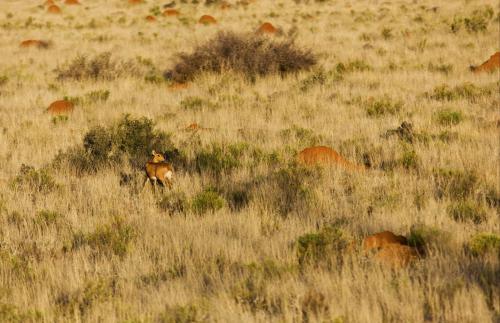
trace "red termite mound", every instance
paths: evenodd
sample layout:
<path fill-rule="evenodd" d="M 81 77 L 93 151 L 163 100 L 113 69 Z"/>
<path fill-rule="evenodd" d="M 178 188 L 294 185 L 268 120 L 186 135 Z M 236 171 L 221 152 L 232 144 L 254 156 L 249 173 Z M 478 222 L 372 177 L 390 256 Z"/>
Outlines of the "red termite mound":
<path fill-rule="evenodd" d="M 65 2 L 63 2 L 67 5 L 80 5 L 79 1 L 77 0 L 65 0 Z"/>
<path fill-rule="evenodd" d="M 178 10 L 174 9 L 167 9 L 163 12 L 163 16 L 178 16 L 180 14 Z"/>
<path fill-rule="evenodd" d="M 257 29 L 257 33 L 262 34 L 274 34 L 278 31 L 276 27 L 274 27 L 271 23 L 267 22 L 265 22 Z"/>
<path fill-rule="evenodd" d="M 61 10 L 59 6 L 55 5 L 50 5 L 47 10 L 50 13 L 57 14 L 61 13 Z"/>
<path fill-rule="evenodd" d="M 52 102 L 46 111 L 54 115 L 67 114 L 73 111 L 75 105 L 71 102 L 66 100 L 60 100 Z"/>
<path fill-rule="evenodd" d="M 357 170 L 361 171 L 365 169 L 364 168 L 349 161 L 344 158 L 337 152 L 331 148 L 323 146 L 315 146 L 306 148 L 300 152 L 297 156 L 298 162 L 302 164 L 310 166 L 317 165 L 339 165 L 349 170 Z"/>
<path fill-rule="evenodd" d="M 212 16 L 208 15 L 205 15 L 201 16 L 198 22 L 201 24 L 207 25 L 212 24 L 217 24 L 217 20 Z"/>
<path fill-rule="evenodd" d="M 150 22 L 154 22 L 156 21 L 156 17 L 151 15 L 149 15 L 145 17 L 146 21 Z"/>
<path fill-rule="evenodd" d="M 496 52 L 496 53 L 492 55 L 489 59 L 480 65 L 478 66 L 471 66 L 470 68 L 474 73 L 487 72 L 491 72 L 495 70 L 500 68 L 500 52 Z"/>
<path fill-rule="evenodd" d="M 20 47 L 23 48 L 29 48 L 33 47 L 40 48 L 47 48 L 49 47 L 49 43 L 45 41 L 39 40 L 25 40 L 20 43 Z"/>

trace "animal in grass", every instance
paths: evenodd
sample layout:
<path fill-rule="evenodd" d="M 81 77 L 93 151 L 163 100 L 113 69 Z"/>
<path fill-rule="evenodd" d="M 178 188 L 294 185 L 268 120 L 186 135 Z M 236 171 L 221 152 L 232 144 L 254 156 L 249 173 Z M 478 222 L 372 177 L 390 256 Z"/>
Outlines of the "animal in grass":
<path fill-rule="evenodd" d="M 166 161 L 164 155 L 153 150 L 151 160 L 147 162 L 145 166 L 145 170 L 147 177 L 144 186 L 145 187 L 149 181 L 152 183 L 154 190 L 156 187 L 157 182 L 159 182 L 165 187 L 172 188 L 172 182 L 174 170 L 172 165 Z"/>
<path fill-rule="evenodd" d="M 475 73 L 486 72 L 491 72 L 500 68 L 500 52 L 496 52 L 496 53 L 492 55 L 489 59 L 480 65 L 478 66 L 470 66 L 470 70 Z"/>
<path fill-rule="evenodd" d="M 297 158 L 298 162 L 304 165 L 312 166 L 313 165 L 339 165 L 346 169 L 350 170 L 359 171 L 363 171 L 364 167 L 351 162 L 347 160 L 343 157 L 337 152 L 331 148 L 324 146 L 315 146 L 313 147 L 309 147 L 304 149 L 298 153 Z"/>
<path fill-rule="evenodd" d="M 366 252 L 372 249 L 377 249 L 385 247 L 386 245 L 393 244 L 407 245 L 408 243 L 406 237 L 400 235 L 396 235 L 389 231 L 384 231 L 369 236 L 364 239 L 363 243 L 363 247 Z"/>

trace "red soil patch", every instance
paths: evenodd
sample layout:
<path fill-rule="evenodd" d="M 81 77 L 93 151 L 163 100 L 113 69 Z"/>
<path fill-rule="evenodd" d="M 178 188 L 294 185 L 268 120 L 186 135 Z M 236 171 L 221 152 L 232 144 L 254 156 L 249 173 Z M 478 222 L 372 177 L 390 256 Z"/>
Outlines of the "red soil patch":
<path fill-rule="evenodd" d="M 163 16 L 178 16 L 180 14 L 178 10 L 174 9 L 167 9 L 163 12 Z"/>
<path fill-rule="evenodd" d="M 495 70 L 500 68 L 500 52 L 496 52 L 496 53 L 492 55 L 489 59 L 480 65 L 478 66 L 471 66 L 470 69 L 475 73 L 487 72 L 491 72 Z"/>
<path fill-rule="evenodd" d="M 72 102 L 65 100 L 60 100 L 52 102 L 46 111 L 54 115 L 65 114 L 72 112 L 74 108 L 74 104 Z"/>
<path fill-rule="evenodd" d="M 65 0 L 65 2 L 63 2 L 67 5 L 80 5 L 79 1 L 77 0 Z"/>
<path fill-rule="evenodd" d="M 152 16 L 153 15 L 149 15 L 144 18 L 149 22 L 154 22 L 156 21 L 156 17 Z"/>
<path fill-rule="evenodd" d="M 47 10 L 50 13 L 56 14 L 60 14 L 61 12 L 61 10 L 59 6 L 55 5 L 50 5 Z"/>
<path fill-rule="evenodd" d="M 363 247 L 365 251 L 369 251 L 369 250 L 382 248 L 389 244 L 396 244 L 407 245 L 408 241 L 404 236 L 396 235 L 388 230 L 383 232 L 377 233 L 369 236 L 364 239 L 363 243 Z"/>
<path fill-rule="evenodd" d="M 25 40 L 20 43 L 20 47 L 25 48 L 35 47 L 40 48 L 46 48 L 49 46 L 48 42 L 43 41 L 39 40 Z"/>
<path fill-rule="evenodd" d="M 172 83 L 172 84 L 168 86 L 169 90 L 174 91 L 183 90 L 188 88 L 189 86 L 189 84 L 187 83 L 179 83 L 175 82 L 177 83 Z"/>
<path fill-rule="evenodd" d="M 364 170 L 364 168 L 349 161 L 345 159 L 339 154 L 334 150 L 328 147 L 322 146 L 315 146 L 306 148 L 300 152 L 297 157 L 299 163 L 310 166 L 317 165 L 339 165 L 347 169 L 352 170 Z"/>
<path fill-rule="evenodd" d="M 205 15 L 201 16 L 198 22 L 201 24 L 207 25 L 212 24 L 217 24 L 217 20 L 212 16 L 208 15 Z"/>
<path fill-rule="evenodd" d="M 271 23 L 267 22 L 265 22 L 258 28 L 257 33 L 262 34 L 274 34 L 278 31 Z"/>
<path fill-rule="evenodd" d="M 128 0 L 128 3 L 131 4 L 142 4 L 143 2 L 143 0 Z"/>

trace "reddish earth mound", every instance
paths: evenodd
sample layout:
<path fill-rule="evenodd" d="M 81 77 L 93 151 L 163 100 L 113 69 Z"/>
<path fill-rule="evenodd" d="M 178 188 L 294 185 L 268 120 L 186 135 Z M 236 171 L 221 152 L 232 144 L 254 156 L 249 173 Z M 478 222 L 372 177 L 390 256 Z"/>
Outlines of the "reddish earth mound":
<path fill-rule="evenodd" d="M 152 16 L 153 15 L 149 15 L 145 17 L 145 20 L 149 22 L 154 22 L 156 21 L 156 17 Z"/>
<path fill-rule="evenodd" d="M 495 70 L 500 68 L 500 52 L 497 52 L 491 56 L 487 61 L 478 66 L 471 66 L 470 68 L 474 73 L 487 72 L 491 72 Z"/>
<path fill-rule="evenodd" d="M 371 235 L 365 238 L 363 242 L 363 249 L 366 251 L 375 251 L 374 259 L 386 265 L 396 268 L 406 267 L 419 258 L 419 255 L 416 248 L 408 246 L 408 241 L 406 237 L 400 235 L 396 235 L 389 231 L 385 231 Z"/>
<path fill-rule="evenodd" d="M 46 111 L 54 115 L 65 114 L 72 112 L 74 108 L 74 104 L 72 102 L 65 100 L 59 100 L 50 104 L 50 105 Z"/>
<path fill-rule="evenodd" d="M 61 12 L 61 10 L 59 6 L 55 5 L 50 5 L 47 10 L 50 13 L 56 14 L 60 14 Z"/>
<path fill-rule="evenodd" d="M 299 163 L 310 166 L 315 165 L 340 165 L 347 169 L 352 170 L 364 170 L 364 168 L 349 161 L 345 159 L 334 150 L 328 147 L 322 146 L 315 146 L 306 148 L 300 152 L 297 157 Z"/>
<path fill-rule="evenodd" d="M 65 0 L 65 2 L 63 2 L 67 5 L 80 5 L 79 1 L 77 0 Z"/>
<path fill-rule="evenodd" d="M 257 29 L 257 33 L 262 34 L 274 34 L 278 31 L 271 23 L 267 22 L 265 22 Z"/>
<path fill-rule="evenodd" d="M 49 43 L 44 41 L 38 40 L 25 40 L 20 43 L 20 47 L 25 48 L 35 47 L 38 48 L 48 48 L 49 44 Z"/>
<path fill-rule="evenodd" d="M 383 232 L 377 233 L 369 236 L 364 239 L 363 244 L 363 249 L 368 252 L 369 250 L 382 248 L 389 244 L 396 244 L 407 245 L 408 241 L 405 237 L 400 235 L 396 235 L 388 230 Z"/>
<path fill-rule="evenodd" d="M 405 267 L 417 260 L 419 256 L 415 248 L 406 245 L 396 244 L 388 244 L 377 253 L 374 257 L 377 260 L 389 266 L 396 268 L 400 268 Z"/>
<path fill-rule="evenodd" d="M 173 83 L 168 86 L 169 90 L 174 91 L 186 89 L 190 86 L 189 85 L 188 83 L 179 83 L 175 82 L 177 83 Z"/>
<path fill-rule="evenodd" d="M 212 16 L 208 15 L 205 15 L 201 16 L 198 22 L 201 24 L 207 25 L 212 24 L 217 24 L 217 20 Z"/>
<path fill-rule="evenodd" d="M 180 14 L 178 10 L 174 9 L 167 9 L 163 12 L 163 16 L 178 16 Z"/>

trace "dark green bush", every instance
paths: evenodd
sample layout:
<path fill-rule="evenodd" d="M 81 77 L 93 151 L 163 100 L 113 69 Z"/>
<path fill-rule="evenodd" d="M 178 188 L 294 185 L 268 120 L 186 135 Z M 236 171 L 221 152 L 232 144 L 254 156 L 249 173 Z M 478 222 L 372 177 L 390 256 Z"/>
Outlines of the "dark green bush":
<path fill-rule="evenodd" d="M 204 72 L 211 72 L 220 73 L 226 70 L 231 70 L 241 73 L 251 80 L 257 77 L 272 74 L 284 75 L 309 68 L 316 64 L 316 57 L 309 51 L 300 49 L 291 41 L 279 41 L 253 34 L 241 35 L 230 32 L 220 32 L 215 38 L 208 41 L 204 44 L 195 48 L 191 54 L 179 54 L 178 62 L 172 69 L 165 72 L 163 76 L 167 79 L 182 83 L 191 80 L 198 74 Z"/>
<path fill-rule="evenodd" d="M 447 210 L 448 215 L 453 219 L 458 222 L 471 222 L 475 224 L 479 224 L 483 222 L 487 219 L 487 214 L 485 209 L 480 205 L 472 201 L 459 201 L 451 203 L 448 207 Z"/>
<path fill-rule="evenodd" d="M 210 147 L 200 149 L 195 156 L 195 163 L 197 171 L 210 173 L 217 176 L 224 172 L 228 172 L 240 166 L 241 164 L 240 160 L 242 156 L 242 152 L 237 149 L 231 148 L 231 145 L 225 146 L 214 144 Z"/>
<path fill-rule="evenodd" d="M 224 207 L 226 202 L 222 196 L 216 191 L 212 188 L 208 188 L 197 194 L 192 200 L 191 203 L 191 207 L 194 212 L 199 215 L 204 214 L 208 212 L 214 212 Z"/>
<path fill-rule="evenodd" d="M 133 168 L 142 169 L 149 158 L 152 150 L 163 151 L 170 149 L 169 151 L 173 151 L 173 146 L 170 140 L 170 135 L 160 131 L 155 130 L 153 121 L 144 117 L 137 119 L 132 118 L 126 114 L 118 123 L 105 128 L 101 126 L 96 126 L 90 129 L 84 136 L 82 146 L 73 147 L 63 153 L 59 153 L 54 160 L 54 166 L 58 167 L 62 164 L 65 163 L 78 172 L 95 172 L 102 168 L 118 164 L 124 160 L 128 160 Z"/>
<path fill-rule="evenodd" d="M 478 183 L 478 178 L 475 172 L 467 170 L 438 169 L 434 171 L 435 197 L 439 198 L 448 197 L 455 200 L 463 200 L 470 196 L 475 190 Z"/>
<path fill-rule="evenodd" d="M 44 193 L 48 193 L 54 191 L 58 186 L 52 177 L 46 169 L 40 169 L 38 170 L 33 167 L 28 165 L 22 164 L 18 174 L 12 182 L 12 187 L 16 189 L 33 190 L 37 192 Z"/>
<path fill-rule="evenodd" d="M 311 233 L 300 236 L 297 240 L 297 256 L 299 264 L 302 266 L 310 264 L 326 264 L 330 265 L 336 263 L 337 260 L 342 258 L 343 253 L 348 246 L 348 242 L 347 237 L 344 231 L 334 226 L 328 226 L 316 233 Z"/>
<path fill-rule="evenodd" d="M 490 233 L 479 233 L 472 237 L 468 245 L 468 249 L 472 252 L 472 254 L 477 256 L 486 254 L 491 253 L 500 256 L 500 237 L 498 234 Z"/>

